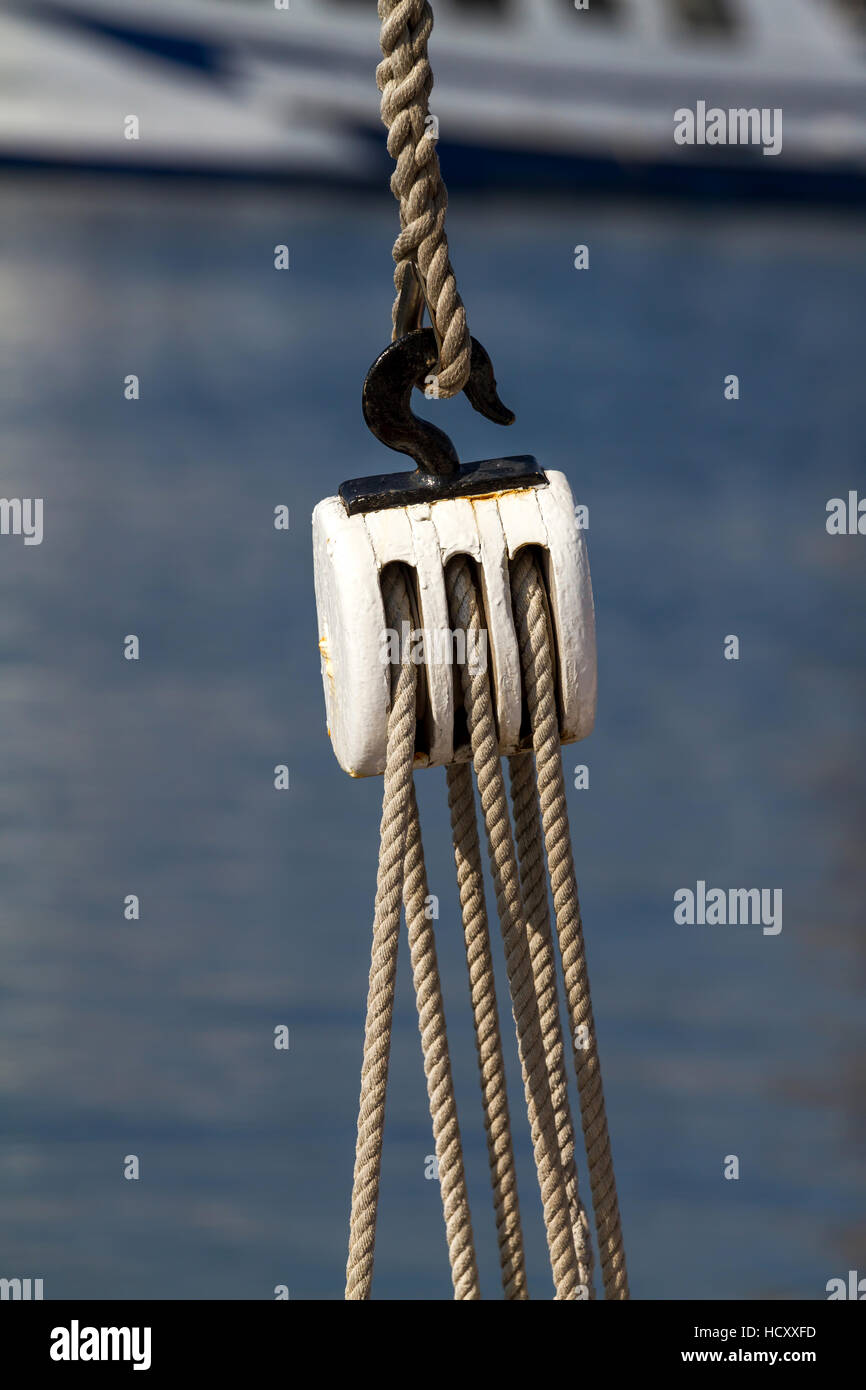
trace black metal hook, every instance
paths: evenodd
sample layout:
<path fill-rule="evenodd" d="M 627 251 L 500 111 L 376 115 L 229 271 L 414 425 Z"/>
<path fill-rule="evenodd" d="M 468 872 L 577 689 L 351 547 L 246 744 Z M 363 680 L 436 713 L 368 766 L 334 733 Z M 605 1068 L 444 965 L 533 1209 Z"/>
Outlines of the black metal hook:
<path fill-rule="evenodd" d="M 339 494 L 350 514 L 449 498 L 470 496 L 545 485 L 548 480 L 531 456 L 517 456 L 461 465 L 451 439 L 439 427 L 415 415 L 411 408 L 412 390 L 423 389 L 439 360 L 438 346 L 432 328 L 411 330 L 386 348 L 372 365 L 364 383 L 362 400 L 364 419 L 373 434 L 390 448 L 411 456 L 418 466 L 414 472 L 384 474 L 350 481 L 341 485 Z M 510 425 L 516 417 L 499 399 L 491 360 L 482 345 L 472 337 L 470 373 L 464 392 L 474 409 L 496 424 Z"/>
<path fill-rule="evenodd" d="M 372 433 L 390 448 L 411 456 L 423 471 L 438 478 L 454 476 L 459 472 L 459 459 L 450 438 L 437 426 L 416 416 L 410 407 L 413 388 L 423 389 L 438 360 L 438 349 L 433 329 L 414 330 L 388 346 L 370 368 L 365 381 L 362 396 L 364 418 Z M 464 391 L 474 409 L 495 423 L 509 426 L 516 417 L 499 399 L 491 359 L 481 344 L 472 337 L 470 375 Z"/>

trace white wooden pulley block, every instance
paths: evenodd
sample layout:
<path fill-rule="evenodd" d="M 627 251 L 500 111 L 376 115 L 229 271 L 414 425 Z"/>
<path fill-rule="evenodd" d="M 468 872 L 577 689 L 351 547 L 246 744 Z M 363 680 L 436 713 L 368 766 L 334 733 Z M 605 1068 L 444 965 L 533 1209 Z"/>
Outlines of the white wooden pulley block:
<path fill-rule="evenodd" d="M 424 725 L 428 747 L 416 753 L 416 766 L 447 765 L 468 756 L 468 748 L 454 748 L 454 685 L 445 568 L 451 558 L 462 553 L 477 562 L 486 614 L 487 658 L 492 679 L 501 754 L 519 752 L 523 686 L 511 601 L 508 563 L 526 545 L 542 551 L 553 630 L 562 744 L 577 741 L 592 732 L 596 706 L 596 653 L 593 600 L 584 532 L 577 523 L 571 490 L 563 473 L 547 471 L 548 485 L 474 498 L 449 499 L 350 515 L 339 496 L 320 501 L 313 513 L 314 566 L 321 665 L 329 734 L 339 765 L 355 778 L 384 773 L 391 672 L 385 653 L 386 620 L 379 578 L 384 566 L 398 561 L 414 570 L 426 672 Z"/>

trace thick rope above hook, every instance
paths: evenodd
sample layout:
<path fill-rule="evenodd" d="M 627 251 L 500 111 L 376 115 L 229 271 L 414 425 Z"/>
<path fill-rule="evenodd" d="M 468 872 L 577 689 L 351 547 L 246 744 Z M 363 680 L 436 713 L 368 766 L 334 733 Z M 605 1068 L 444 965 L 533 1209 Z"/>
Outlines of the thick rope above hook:
<path fill-rule="evenodd" d="M 401 231 L 394 245 L 396 299 L 392 314 L 395 338 L 421 326 L 425 300 L 440 350 L 435 392 L 441 399 L 458 395 L 470 377 L 471 343 L 465 312 L 451 264 L 445 227 L 447 192 L 441 175 L 436 144 L 427 122 L 433 77 L 426 50 L 434 19 L 428 0 L 379 0 L 378 11 L 381 22 L 380 42 L 384 58 L 377 70 L 377 83 L 382 94 L 381 114 L 388 131 L 387 149 L 397 163 L 390 185 L 400 207 Z"/>

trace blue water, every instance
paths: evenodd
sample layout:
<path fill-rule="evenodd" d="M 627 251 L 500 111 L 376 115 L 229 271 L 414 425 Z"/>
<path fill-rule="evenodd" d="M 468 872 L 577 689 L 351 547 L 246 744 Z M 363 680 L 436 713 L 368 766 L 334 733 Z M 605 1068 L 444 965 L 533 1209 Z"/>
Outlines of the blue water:
<path fill-rule="evenodd" d="M 381 786 L 344 777 L 325 737 L 312 582 L 309 512 L 345 478 L 402 466 L 364 430 L 358 403 L 364 371 L 389 338 L 391 199 L 242 188 L 8 179 L 3 184 L 0 374 L 5 496 L 44 497 L 43 545 L 0 537 L 0 883 L 0 1276 L 43 1277 L 46 1297 L 266 1298 L 285 1283 L 293 1299 L 342 1297 Z M 564 762 L 589 764 L 590 790 L 571 792 L 570 811 L 634 1297 L 823 1298 L 827 1279 L 866 1265 L 863 891 L 865 539 L 826 535 L 826 499 L 866 485 L 863 472 L 864 224 L 840 212 L 762 212 L 578 201 L 524 203 L 460 196 L 451 206 L 451 244 L 473 331 L 492 352 L 502 395 L 519 417 L 507 436 L 459 402 L 431 405 L 466 457 L 528 452 L 565 473 L 590 512 L 588 539 L 597 610 L 601 690 L 596 732 Z M 423 1175 L 432 1142 L 406 958 L 398 987 L 375 1295 L 429 1300 L 451 1294 L 437 1186 Z M 418 775 L 431 887 L 441 898 L 440 955 L 484 1294 L 497 1296 L 497 1264 L 442 771 Z M 675 925 L 672 893 L 696 884 L 784 889 L 783 931 Z M 515 1066 L 512 1100 L 533 1296 L 552 1291 Z M 141 922 L 123 920 L 126 894 L 141 896 Z M 291 271 L 273 270 L 275 244 L 290 245 Z M 270 524 L 277 503 L 292 509 L 287 535 Z M 274 765 L 290 766 L 291 791 L 273 790 Z M 123 400 L 123 377 L 140 375 L 141 400 Z M 590 245 L 590 270 L 573 270 L 575 244 Z M 123 660 L 124 636 L 140 636 L 141 660 Z M 290 1052 L 273 1050 L 273 1028 L 289 1025 Z M 728 633 L 741 637 L 740 661 L 722 659 Z M 741 399 L 724 400 L 723 378 L 737 373 Z M 123 1179 L 128 1154 L 140 1158 L 140 1181 Z M 740 1157 L 739 1181 L 721 1175 L 728 1154 Z"/>

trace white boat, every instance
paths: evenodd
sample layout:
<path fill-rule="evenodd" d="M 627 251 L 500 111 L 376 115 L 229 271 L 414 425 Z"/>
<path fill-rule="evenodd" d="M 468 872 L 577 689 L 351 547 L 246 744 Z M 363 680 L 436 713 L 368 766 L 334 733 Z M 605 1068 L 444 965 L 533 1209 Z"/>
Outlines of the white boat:
<path fill-rule="evenodd" d="M 431 46 L 441 156 L 448 184 L 581 186 L 590 182 L 731 192 L 861 197 L 866 181 L 866 29 L 859 0 L 588 0 L 588 9 L 575 8 L 582 0 L 433 0 L 436 19 Z M 380 54 L 374 0 L 289 0 L 290 9 L 276 8 L 282 0 L 31 0 L 0 7 L 0 161 L 13 164 L 365 182 L 381 179 L 389 167 L 373 77 Z M 767 158 L 759 145 L 676 144 L 674 112 L 702 104 L 709 108 L 782 111 L 784 139 L 779 157 Z M 124 118 L 139 117 L 139 139 L 124 138 Z"/>

